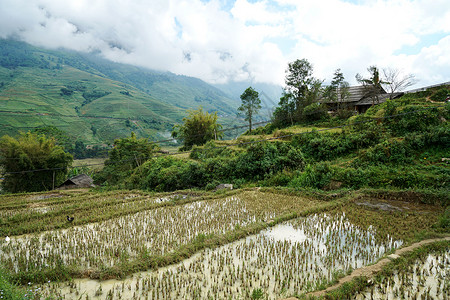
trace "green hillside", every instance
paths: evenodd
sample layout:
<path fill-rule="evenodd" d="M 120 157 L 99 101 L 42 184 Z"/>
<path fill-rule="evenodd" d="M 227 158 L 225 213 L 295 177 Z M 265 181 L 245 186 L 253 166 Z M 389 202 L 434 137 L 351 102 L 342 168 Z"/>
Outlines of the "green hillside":
<path fill-rule="evenodd" d="M 92 55 L 66 51 L 47 50 L 34 47 L 24 43 L 8 40 L 0 40 L 0 136 L 5 134 L 14 135 L 20 130 L 25 131 L 44 126 L 54 126 L 67 132 L 71 138 L 88 143 L 111 143 L 116 138 L 128 136 L 132 130 L 139 136 L 157 139 L 168 135 L 173 125 L 179 122 L 187 114 L 185 109 L 195 109 L 200 105 L 209 111 L 217 111 L 223 124 L 230 124 L 235 118 L 235 114 L 238 103 L 228 98 L 219 90 L 198 79 L 161 72 L 146 70 L 132 66 L 110 62 Z"/>

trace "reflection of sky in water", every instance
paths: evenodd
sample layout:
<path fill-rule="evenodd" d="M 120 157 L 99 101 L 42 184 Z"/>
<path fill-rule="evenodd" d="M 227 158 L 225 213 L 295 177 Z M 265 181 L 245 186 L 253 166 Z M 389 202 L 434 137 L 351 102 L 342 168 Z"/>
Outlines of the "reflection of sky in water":
<path fill-rule="evenodd" d="M 313 290 L 317 284 L 325 280 L 331 280 L 334 272 L 338 270 L 345 272 L 351 268 L 357 268 L 371 263 L 384 254 L 385 249 L 395 248 L 401 245 L 402 241 L 394 241 L 389 236 L 381 240 L 375 238 L 375 228 L 363 229 L 349 222 L 344 214 L 333 216 L 326 214 L 319 214 L 287 221 L 262 231 L 257 234 L 214 249 L 206 249 L 177 264 L 153 271 L 139 273 L 124 281 L 115 281 L 101 282 L 105 292 L 112 289 L 123 296 L 132 297 L 134 293 L 145 298 L 147 294 L 155 292 L 158 299 L 165 295 L 172 299 L 211 298 L 224 299 L 238 295 L 248 299 L 253 288 L 261 288 L 269 300 Z M 98 287 L 90 281 L 75 281 L 82 291 L 89 290 L 90 297 Z M 122 286 L 126 284 L 127 288 L 118 290 L 114 286 Z M 170 281 L 170 288 L 166 285 Z M 65 293 L 70 292 L 65 288 Z M 188 204 L 194 206 L 199 204 Z"/>
<path fill-rule="evenodd" d="M 266 231 L 262 232 L 262 234 L 268 237 L 272 238 L 276 241 L 281 241 L 288 240 L 292 242 L 302 242 L 306 240 L 307 238 L 303 229 L 298 229 L 294 228 L 291 224 L 280 224 Z"/>

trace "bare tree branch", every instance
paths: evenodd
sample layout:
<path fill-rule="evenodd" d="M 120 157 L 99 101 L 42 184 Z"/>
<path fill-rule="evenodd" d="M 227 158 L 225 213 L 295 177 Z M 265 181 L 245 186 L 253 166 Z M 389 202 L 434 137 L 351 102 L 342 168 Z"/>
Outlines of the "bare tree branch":
<path fill-rule="evenodd" d="M 411 74 L 403 75 L 399 69 L 391 68 L 383 68 L 384 79 L 383 86 L 390 95 L 390 99 L 392 99 L 393 94 L 401 91 L 417 83 L 417 80 L 415 79 L 415 75 Z"/>

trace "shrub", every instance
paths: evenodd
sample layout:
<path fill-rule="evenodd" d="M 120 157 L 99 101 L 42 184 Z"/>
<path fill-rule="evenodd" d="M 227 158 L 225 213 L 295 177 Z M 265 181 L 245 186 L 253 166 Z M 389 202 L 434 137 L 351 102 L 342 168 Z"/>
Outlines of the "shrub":
<path fill-rule="evenodd" d="M 195 146 L 193 148 L 191 153 L 190 154 L 190 158 L 198 160 L 203 161 L 207 159 L 216 157 L 221 156 L 230 158 L 230 157 L 234 156 L 234 154 L 233 150 L 229 147 L 220 147 L 214 142 L 216 141 L 211 140 L 206 143 L 203 147 Z"/>
<path fill-rule="evenodd" d="M 320 189 L 329 184 L 333 175 L 333 171 L 329 162 L 322 162 L 312 165 L 307 165 L 305 169 L 301 174 L 290 181 L 288 185 L 290 187 L 298 189 L 298 188 L 309 187 L 316 188 Z"/>
<path fill-rule="evenodd" d="M 411 150 L 406 143 L 405 144 L 402 140 L 393 139 L 389 140 L 386 140 L 362 152 L 361 153 L 358 160 L 354 163 L 361 162 L 369 162 L 374 164 L 397 163 L 409 163 L 412 161 L 412 157 L 410 156 Z"/>
<path fill-rule="evenodd" d="M 315 121 L 329 118 L 326 105 L 316 102 L 307 106 L 303 109 L 303 113 L 307 120 L 310 121 Z"/>
<path fill-rule="evenodd" d="M 444 88 L 442 88 L 437 91 L 431 96 L 430 97 L 431 100 L 437 102 L 444 102 L 449 94 L 450 94 L 450 89 Z"/>
<path fill-rule="evenodd" d="M 178 159 L 171 157 L 163 157 L 161 158 L 153 158 L 134 170 L 133 174 L 126 180 L 126 187 L 133 189 L 149 189 L 159 191 L 170 191 L 189 188 L 206 186 L 209 180 L 208 174 L 205 170 L 203 165 L 197 162 Z"/>
<path fill-rule="evenodd" d="M 293 178 L 295 173 L 286 169 L 282 170 L 282 171 L 277 173 L 272 176 L 268 176 L 262 183 L 262 185 L 267 186 L 287 186 L 289 183 Z"/>
<path fill-rule="evenodd" d="M 300 149 L 305 155 L 318 161 L 331 159 L 348 154 L 353 151 L 358 149 L 365 148 L 379 142 L 382 133 L 378 130 L 370 130 L 372 131 L 356 132 L 350 134 L 344 133 L 323 133 L 313 132 L 293 137 L 292 141 L 292 145 Z"/>
<path fill-rule="evenodd" d="M 105 166 L 101 172 L 97 176 L 97 180 L 103 182 L 108 181 L 108 184 L 114 185 L 119 183 L 130 175 L 134 169 L 141 165 L 146 161 L 151 158 L 156 150 L 159 149 L 157 145 L 151 143 L 145 138 L 138 139 L 134 133 L 132 132 L 130 137 L 127 138 L 117 139 L 114 142 L 115 145 L 113 149 L 109 151 L 108 159 L 105 162 Z"/>
<path fill-rule="evenodd" d="M 422 132 L 427 130 L 430 127 L 439 125 L 441 121 L 440 118 L 444 112 L 437 109 L 439 108 L 430 108 L 426 109 L 423 107 L 415 105 L 416 106 L 407 106 L 400 109 L 396 110 L 396 114 L 402 114 L 385 120 L 384 124 L 393 134 L 402 136 L 411 132 L 418 131 Z M 393 115 L 391 110 L 387 110 L 385 116 Z"/>
<path fill-rule="evenodd" d="M 256 143 L 251 145 L 246 152 L 240 154 L 236 161 L 235 171 L 237 176 L 241 178 L 258 180 L 263 179 L 266 175 L 271 175 L 286 168 L 291 169 L 302 169 L 304 165 L 304 160 L 303 155 L 299 149 L 296 149 L 286 143 L 278 142 L 265 142 L 263 143 Z"/>
<path fill-rule="evenodd" d="M 337 118 L 343 120 L 347 119 L 351 117 L 355 114 L 355 111 L 354 111 L 350 109 L 338 109 L 336 113 Z"/>

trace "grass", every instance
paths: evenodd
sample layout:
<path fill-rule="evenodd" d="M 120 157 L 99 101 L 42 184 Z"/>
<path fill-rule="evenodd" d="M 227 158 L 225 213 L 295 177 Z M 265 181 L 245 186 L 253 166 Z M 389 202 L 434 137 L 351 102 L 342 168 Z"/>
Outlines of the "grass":
<path fill-rule="evenodd" d="M 26 292 L 21 287 L 17 286 L 12 283 L 11 282 L 7 275 L 8 273 L 5 269 L 1 268 L 0 269 L 0 299 L 19 300 L 27 299 L 26 298 L 25 294 Z"/>
<path fill-rule="evenodd" d="M 72 166 L 73 167 L 82 167 L 86 165 L 93 165 L 95 166 L 91 166 L 92 170 L 97 171 L 101 170 L 103 168 L 106 158 L 87 158 L 85 159 L 77 159 L 73 161 Z"/>
<path fill-rule="evenodd" d="M 388 201 L 382 202 L 368 198 L 361 198 L 349 203 L 345 206 L 336 209 L 329 213 L 337 213 L 344 212 L 347 218 L 354 224 L 359 224 L 364 228 L 375 227 L 380 234 L 390 233 L 394 239 L 401 239 L 409 243 L 417 241 L 424 238 L 440 236 L 432 227 L 437 223 L 439 215 L 443 213 L 443 208 L 429 205 L 410 205 L 400 202 L 394 203 L 395 207 L 390 210 L 384 210 L 376 207 L 366 206 L 363 204 L 368 203 L 374 205 L 382 205 L 392 203 L 392 201 Z M 398 208 L 404 209 L 400 212 Z"/>

